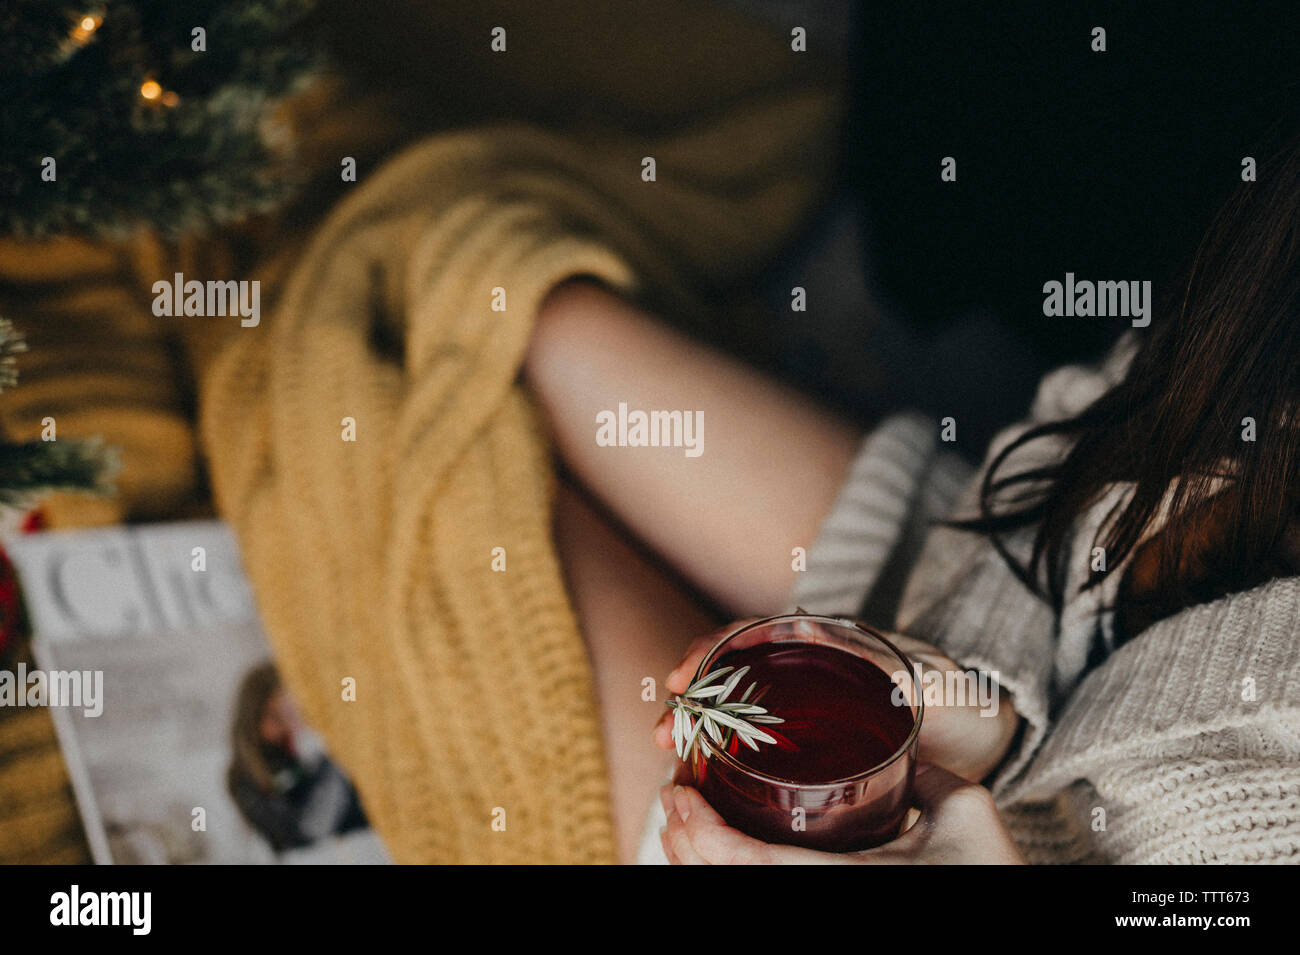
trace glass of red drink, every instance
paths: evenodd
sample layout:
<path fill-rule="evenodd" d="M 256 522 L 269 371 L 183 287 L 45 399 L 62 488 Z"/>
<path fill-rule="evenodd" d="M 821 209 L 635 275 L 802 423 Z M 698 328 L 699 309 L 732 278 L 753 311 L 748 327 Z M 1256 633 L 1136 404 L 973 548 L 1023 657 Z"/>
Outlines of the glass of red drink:
<path fill-rule="evenodd" d="M 675 781 L 694 786 L 729 825 L 765 842 L 797 845 L 836 853 L 875 847 L 897 837 L 910 807 L 916 754 L 923 713 L 922 697 L 912 662 L 882 635 L 847 619 L 798 613 L 772 617 L 739 627 L 719 641 L 702 660 L 691 683 L 722 667 L 750 667 L 742 682 L 758 684 L 754 699 L 783 722 L 760 727 L 776 741 L 759 744 L 757 751 L 742 744 L 737 733 L 727 734 L 721 746 L 702 732 L 686 763 L 679 763 Z"/>

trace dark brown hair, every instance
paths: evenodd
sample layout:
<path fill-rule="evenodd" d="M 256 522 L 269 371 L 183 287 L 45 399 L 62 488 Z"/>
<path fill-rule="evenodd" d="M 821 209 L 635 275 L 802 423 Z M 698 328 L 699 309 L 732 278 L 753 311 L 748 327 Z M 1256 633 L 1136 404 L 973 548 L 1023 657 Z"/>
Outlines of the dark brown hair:
<path fill-rule="evenodd" d="M 228 771 L 228 785 L 233 793 L 237 782 L 242 779 L 251 780 L 262 792 L 271 792 L 274 788 L 273 772 L 267 760 L 261 733 L 261 722 L 268 703 L 281 688 L 281 680 L 273 663 L 267 662 L 252 669 L 244 677 L 238 692 L 231 729 L 232 759 Z"/>
<path fill-rule="evenodd" d="M 1153 600 L 1168 609 L 1200 602 L 1184 571 L 1197 532 L 1196 514 L 1214 496 L 1218 544 L 1198 559 L 1219 593 L 1230 593 L 1259 583 L 1300 502 L 1300 142 L 1299 130 L 1285 148 L 1260 165 L 1256 182 L 1242 182 L 1214 218 L 1188 266 L 1157 302 L 1150 327 L 1137 330 L 1137 349 L 1122 381 L 1075 417 L 1034 427 L 999 451 L 984 474 L 978 519 L 952 524 L 987 534 L 1021 580 L 1059 609 L 1065 597 L 1062 561 L 1071 527 L 1085 510 L 1114 482 L 1131 482 L 1133 491 L 1112 510 L 1097 531 L 1093 546 L 1104 547 L 1112 569 L 1134 550 L 1163 507 L 1168 508 Z M 1050 435 L 1070 438 L 1069 449 L 1055 464 L 1002 474 L 1015 450 Z M 1028 563 L 1011 556 L 1002 536 L 1006 531 L 1037 525 Z M 1246 417 L 1254 420 L 1254 441 L 1243 439 Z M 1095 573 L 1083 586 L 1092 587 L 1103 578 Z"/>

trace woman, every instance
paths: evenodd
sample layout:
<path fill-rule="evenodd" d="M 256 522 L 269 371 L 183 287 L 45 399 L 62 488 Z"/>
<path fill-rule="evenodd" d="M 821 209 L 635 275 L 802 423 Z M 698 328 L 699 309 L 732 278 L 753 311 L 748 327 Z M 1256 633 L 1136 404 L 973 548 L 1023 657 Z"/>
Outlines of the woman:
<path fill-rule="evenodd" d="M 367 825 L 357 794 L 349 782 L 314 743 L 314 736 L 304 727 L 293 702 L 283 688 L 274 664 L 266 663 L 248 672 L 240 686 L 232 731 L 233 758 L 228 771 L 228 789 L 247 822 L 266 838 L 276 853 L 305 846 L 327 836 L 341 834 Z"/>
<path fill-rule="evenodd" d="M 1300 385 L 1300 149 L 1295 140 L 1221 209 L 1182 280 L 1172 288 L 1149 328 L 1129 332 L 1100 369 L 1064 368 L 1043 379 L 1028 422 L 995 440 L 979 478 L 940 446 L 937 426 L 913 414 L 890 417 L 865 436 L 797 394 L 656 323 L 652 317 L 590 283 L 568 282 L 548 297 L 525 366 L 570 477 L 555 513 L 557 544 L 596 672 L 621 852 L 633 858 L 646 803 L 670 764 L 667 723 L 654 730 L 659 753 L 640 743 L 645 714 L 634 688 L 644 674 L 671 671 L 666 688 L 679 693 L 724 619 L 780 612 L 797 604 L 820 613 L 860 614 L 906 635 L 903 647 L 932 666 L 988 670 L 1001 684 L 1006 704 L 993 721 L 956 707 L 927 711 L 916 790 L 922 820 L 900 839 L 877 850 L 838 856 L 760 843 L 730 828 L 689 787 L 662 791 L 664 855 L 681 863 L 772 862 L 1250 861 L 1300 859 L 1300 639 L 1299 433 L 1292 408 Z M 597 446 L 590 425 L 613 401 L 638 409 L 695 409 L 708 421 L 700 457 Z M 806 574 L 791 572 L 792 548 L 810 547 Z M 681 660 L 680 632 L 708 631 Z"/>

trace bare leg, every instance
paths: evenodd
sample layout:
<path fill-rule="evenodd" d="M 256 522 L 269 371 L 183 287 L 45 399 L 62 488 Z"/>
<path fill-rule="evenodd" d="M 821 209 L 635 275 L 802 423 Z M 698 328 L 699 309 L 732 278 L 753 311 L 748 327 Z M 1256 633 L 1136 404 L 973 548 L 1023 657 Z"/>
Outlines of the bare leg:
<path fill-rule="evenodd" d="M 620 521 L 701 589 L 737 616 L 772 614 L 783 609 L 793 584 L 792 548 L 809 547 L 844 478 L 861 433 L 798 393 L 654 320 L 640 309 L 592 283 L 574 282 L 556 289 L 543 308 L 524 372 L 550 420 L 557 449 L 568 468 Z M 689 458 L 678 448 L 600 447 L 595 440 L 598 411 L 616 409 L 620 401 L 631 409 L 702 411 L 703 454 Z"/>
<path fill-rule="evenodd" d="M 612 806 L 622 860 L 631 862 L 649 806 L 671 762 L 671 755 L 653 746 L 649 735 L 663 708 L 662 682 L 693 639 L 724 622 L 705 596 L 722 605 L 715 609 L 732 618 L 777 612 L 785 605 L 793 580 L 791 548 L 809 546 L 843 479 L 860 434 L 797 393 L 659 323 L 635 307 L 591 284 L 573 283 L 551 295 L 542 311 L 524 372 L 548 417 L 559 456 L 581 489 L 562 483 L 556 502 L 555 531 L 558 552 L 593 665 L 611 778 Z M 703 411 L 704 454 L 691 459 L 675 448 L 601 448 L 595 441 L 597 411 L 616 408 L 620 400 L 637 409 Z M 656 680 L 656 701 L 642 700 L 642 680 Z"/>
<path fill-rule="evenodd" d="M 560 483 L 554 518 L 557 548 L 593 666 L 610 774 L 612 805 L 621 861 L 633 863 L 641 830 L 655 794 L 671 764 L 672 755 L 651 745 L 651 730 L 664 708 L 663 680 L 680 659 L 691 639 L 721 623 L 668 571 L 634 545 L 594 505 L 566 483 Z M 653 700 L 644 700 L 642 681 L 649 677 L 655 681 Z"/>

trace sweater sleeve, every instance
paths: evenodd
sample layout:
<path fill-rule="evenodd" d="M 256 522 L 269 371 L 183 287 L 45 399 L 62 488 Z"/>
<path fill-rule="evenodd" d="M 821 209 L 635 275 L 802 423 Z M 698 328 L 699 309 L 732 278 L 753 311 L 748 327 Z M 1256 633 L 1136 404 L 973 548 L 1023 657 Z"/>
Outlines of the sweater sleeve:
<path fill-rule="evenodd" d="M 1295 861 L 1300 855 L 1300 639 L 1300 578 L 1283 578 L 1185 610 L 1150 627 L 1091 672 L 1071 695 L 1029 769 L 1000 795 L 1005 804 L 1018 804 L 1007 817 L 1029 857 L 1060 858 L 1062 845 L 1075 844 L 1070 854 L 1116 863 L 1202 863 Z M 1085 780 L 1088 798 L 1046 815 L 1034 809 L 1056 800 L 1059 793 L 1082 788 Z M 1019 821 L 1037 818 L 1027 829 Z"/>
<path fill-rule="evenodd" d="M 847 477 L 808 552 L 806 571 L 798 576 L 787 609 L 863 619 L 867 623 L 929 641 L 965 666 L 992 674 L 1011 695 L 1016 710 L 1028 724 L 997 778 L 1011 779 L 1025 764 L 1048 732 L 1049 690 L 1055 622 L 1049 606 L 1031 596 L 984 537 L 934 525 L 970 505 L 974 496 L 973 469 L 955 454 L 941 449 L 937 423 L 916 412 L 893 414 L 863 438 Z"/>
<path fill-rule="evenodd" d="M 1297 723 L 1290 719 L 1284 723 L 1263 722 L 1250 727 L 1231 727 L 1189 734 L 1167 745 L 1160 754 L 1121 758 L 1096 770 L 1097 806 L 1080 808 L 1105 824 L 1105 830 L 1088 827 L 1094 844 L 1094 856 L 1114 864 L 1247 864 L 1300 862 L 1300 775 L 1297 771 Z"/>
<path fill-rule="evenodd" d="M 997 797 L 1025 769 L 1048 735 L 1052 712 L 1054 658 L 1058 648 L 1059 620 L 1050 605 L 1027 588 L 986 536 L 943 526 L 931 526 L 916 561 L 912 564 L 894 629 L 934 644 L 962 665 L 989 674 L 1010 694 L 1014 708 L 1026 725 L 989 784 Z M 1053 371 L 1042 379 L 1027 419 L 1003 430 L 992 442 L 980 472 L 968 481 L 952 508 L 935 516 L 949 518 L 976 517 L 983 472 L 999 452 L 1029 427 L 1078 414 L 1121 378 L 1135 343 L 1131 336 L 1121 339 L 1101 366 L 1070 365 Z M 1005 465 L 1007 474 L 1057 461 L 1064 449 L 1061 438 L 1051 437 L 1032 441 L 1017 449 Z M 1032 549 L 1033 529 L 1027 528 L 1005 534 L 1003 544 L 1019 563 L 1026 564 Z"/>
<path fill-rule="evenodd" d="M 806 571 L 798 576 L 787 609 L 853 617 L 933 643 L 962 665 L 989 673 L 1010 693 L 1016 710 L 1028 724 L 997 778 L 1010 778 L 1023 767 L 1046 734 L 1049 720 L 1049 688 L 1055 622 L 1048 605 L 1030 596 L 987 540 L 975 534 L 933 526 L 973 500 L 972 468 L 952 452 L 942 450 L 937 423 L 921 414 L 910 412 L 890 416 L 862 440 L 845 480 L 808 553 Z"/>
<path fill-rule="evenodd" d="M 850 465 L 848 475 L 808 552 L 806 570 L 797 577 L 788 606 L 822 614 L 866 617 L 873 624 L 889 627 L 895 568 L 905 565 L 930 515 L 946 513 L 970 469 L 958 458 L 938 452 L 937 425 L 922 414 L 905 412 L 887 418 L 863 438 Z"/>
<path fill-rule="evenodd" d="M 297 826 L 305 841 L 315 841 L 337 832 L 340 823 L 347 817 L 354 798 L 352 787 L 344 775 L 327 759 L 322 759 L 313 770 L 303 799 L 298 808 Z"/>

